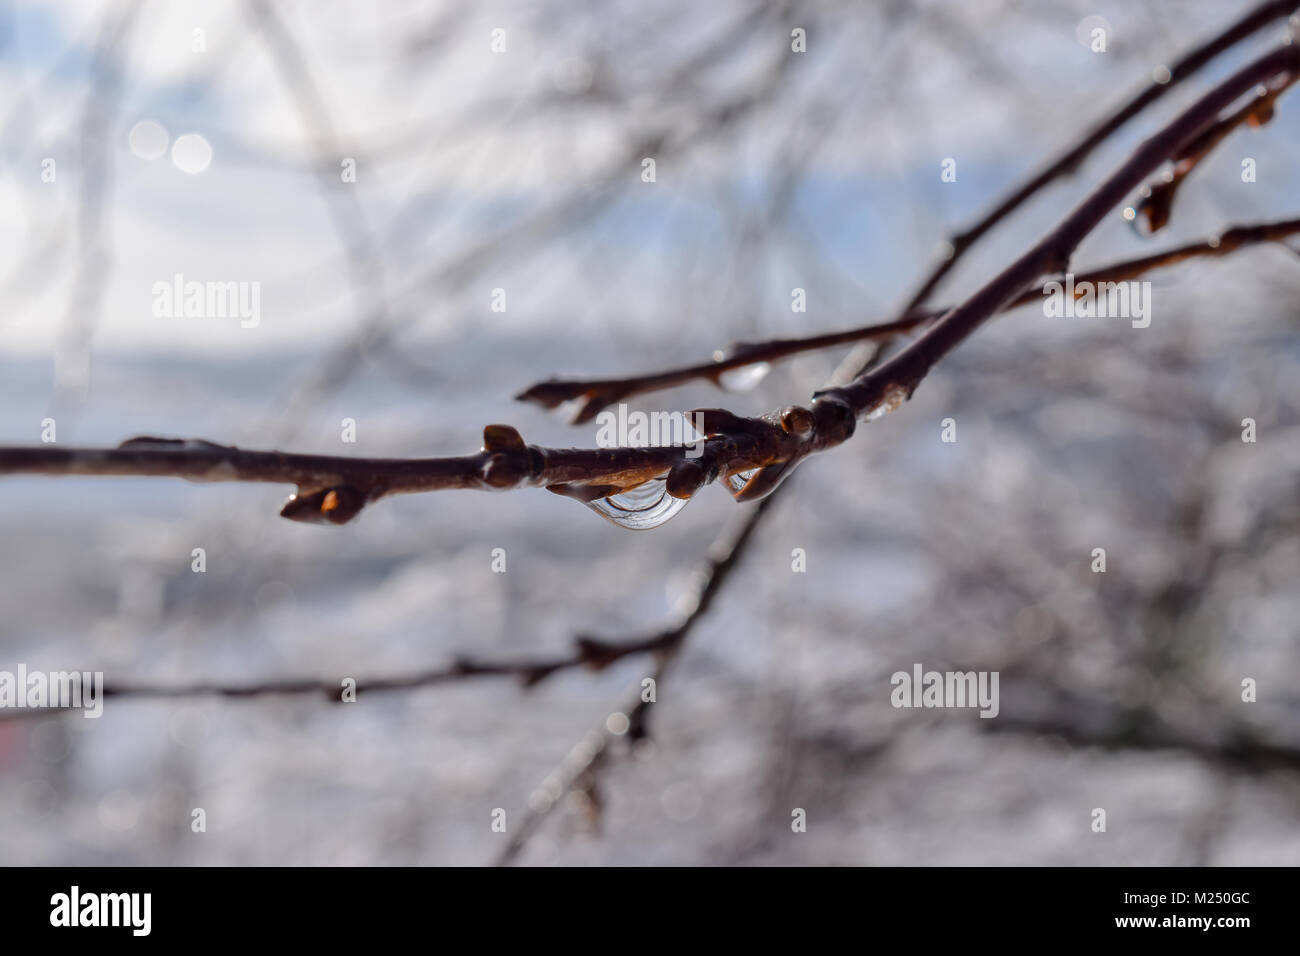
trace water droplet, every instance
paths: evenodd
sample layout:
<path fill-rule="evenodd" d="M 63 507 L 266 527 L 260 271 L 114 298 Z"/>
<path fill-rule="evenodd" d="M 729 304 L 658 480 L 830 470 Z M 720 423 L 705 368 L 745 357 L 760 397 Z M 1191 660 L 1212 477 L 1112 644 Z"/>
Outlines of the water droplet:
<path fill-rule="evenodd" d="M 1144 238 L 1148 237 L 1161 228 L 1168 220 L 1169 198 L 1173 195 L 1170 193 L 1158 200 L 1146 199 L 1134 208 L 1132 217 L 1128 215 L 1129 209 L 1125 209 L 1125 217 L 1136 234 Z"/>
<path fill-rule="evenodd" d="M 686 505 L 686 500 L 673 497 L 667 493 L 665 479 L 656 479 L 644 483 L 630 490 L 587 503 L 592 510 L 621 527 L 633 530 L 648 530 L 661 526 L 678 513 Z"/>
<path fill-rule="evenodd" d="M 739 493 L 753 476 L 757 473 L 758 469 L 756 468 L 751 470 L 736 473 L 729 475 L 726 479 L 733 495 Z"/>
<path fill-rule="evenodd" d="M 724 390 L 736 392 L 748 390 L 754 388 L 766 377 L 771 367 L 768 362 L 757 362 L 748 365 L 723 371 L 719 376 L 719 384 Z"/>

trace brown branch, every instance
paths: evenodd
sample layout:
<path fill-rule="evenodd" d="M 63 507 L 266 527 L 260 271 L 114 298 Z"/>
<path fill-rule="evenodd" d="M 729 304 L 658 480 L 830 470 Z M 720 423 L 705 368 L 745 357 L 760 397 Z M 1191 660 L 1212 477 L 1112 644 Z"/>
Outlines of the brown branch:
<path fill-rule="evenodd" d="M 283 517 L 305 522 L 341 524 L 353 519 L 366 505 L 388 495 L 455 489 L 504 490 L 538 486 L 584 502 L 612 496 L 666 476 L 665 493 L 685 500 L 714 478 L 740 474 L 774 464 L 795 461 L 820 449 L 837 428 L 852 430 L 852 420 L 843 404 L 823 402 L 815 412 L 796 406 L 772 416 L 745 419 L 720 409 L 692 412 L 711 437 L 694 445 L 596 449 L 557 449 L 526 445 L 516 430 L 503 424 L 485 427 L 483 448 L 478 455 L 423 459 L 377 459 L 248 450 L 201 440 L 143 437 L 131 439 L 116 448 L 62 448 L 54 446 L 0 446 L 0 474 L 177 476 L 200 483 L 225 481 L 296 484 L 298 489 L 280 512 Z M 737 500 L 749 500 L 738 481 Z"/>
<path fill-rule="evenodd" d="M 844 331 L 825 333 L 807 337 L 776 339 L 755 343 L 738 343 L 712 362 L 695 364 L 665 371 L 621 378 L 576 380 L 552 379 L 535 384 L 517 395 L 516 400 L 534 403 L 550 410 L 569 402 L 581 401 L 569 421 L 575 425 L 587 423 L 605 408 L 631 396 L 648 393 L 694 381 L 709 381 L 721 388 L 721 373 L 761 362 L 770 362 L 804 352 L 864 341 L 889 338 L 917 328 L 942 313 L 930 311 Z"/>
<path fill-rule="evenodd" d="M 1163 128 L 1142 142 L 1133 154 L 1082 201 L 1040 241 L 958 307 L 948 312 L 907 348 L 878 367 L 871 369 L 846 386 L 823 390 L 814 396 L 814 408 L 820 400 L 835 400 L 847 404 L 855 415 L 875 415 L 891 409 L 907 399 L 932 367 L 990 317 L 1028 290 L 1042 275 L 1068 271 L 1070 259 L 1079 243 L 1101 222 L 1102 218 L 1168 159 L 1177 156 L 1225 110 L 1254 87 L 1300 68 L 1300 48 L 1289 42 L 1250 63 L 1213 88 Z"/>
<path fill-rule="evenodd" d="M 1163 81 L 1154 80 L 1070 148 L 1050 162 L 971 226 L 949 238 L 944 255 L 920 284 L 900 313 L 905 314 L 915 311 L 929 296 L 963 255 L 985 234 L 1049 184 L 1073 171 L 1097 148 L 1113 134 L 1146 108 L 1222 53 L 1276 21 L 1285 19 L 1300 7 L 1298 0 L 1270 0 L 1250 10 L 1218 35 L 1183 55 L 1169 70 L 1169 77 Z"/>
<path fill-rule="evenodd" d="M 707 381 L 719 386 L 722 373 L 760 362 L 774 362 L 793 355 L 857 342 L 885 341 L 925 327 L 948 309 L 920 311 L 885 322 L 874 323 L 851 329 L 803 337 L 774 339 L 734 345 L 716 360 L 642 375 L 602 379 L 553 379 L 533 385 L 516 396 L 517 400 L 531 402 L 549 410 L 569 402 L 580 402 L 570 420 L 575 425 L 587 423 L 608 406 L 630 397 L 696 381 Z M 1074 277 L 1077 283 L 1116 282 L 1134 278 L 1154 269 L 1171 266 L 1192 258 L 1224 256 L 1245 247 L 1267 242 L 1279 242 L 1300 232 L 1300 218 L 1230 227 L 1217 236 L 1139 258 L 1113 263 Z M 1009 303 L 1002 312 L 1041 300 L 1047 290 L 1040 286 Z"/>
<path fill-rule="evenodd" d="M 690 625 L 686 623 L 663 632 L 623 641 L 604 640 L 586 636 L 577 636 L 572 653 L 562 656 L 493 661 L 459 656 L 448 666 L 400 675 L 355 679 L 354 689 L 356 694 L 417 689 L 480 678 L 513 678 L 526 688 L 532 688 L 557 672 L 579 669 L 599 671 L 626 657 L 659 652 L 675 646 Z M 105 683 L 101 693 L 103 698 L 141 698 L 170 699 L 215 696 L 237 699 L 248 699 L 261 697 L 315 695 L 336 703 L 341 701 L 341 678 L 332 680 L 315 678 L 288 678 L 244 684 L 203 681 L 177 684 Z M 50 710 L 0 709 L 0 720 L 44 715 Z"/>
<path fill-rule="evenodd" d="M 1179 189 L 1186 178 L 1216 146 L 1241 125 L 1246 124 L 1258 128 L 1272 119 L 1276 101 L 1288 87 L 1300 79 L 1300 73 L 1291 72 L 1275 78 L 1269 86 L 1259 88 L 1251 101 L 1222 117 L 1189 143 L 1174 160 L 1173 167 L 1160 182 L 1145 189 L 1143 198 L 1134 211 L 1135 220 L 1144 222 L 1148 235 L 1166 226 L 1172 214 L 1172 205 Z"/>

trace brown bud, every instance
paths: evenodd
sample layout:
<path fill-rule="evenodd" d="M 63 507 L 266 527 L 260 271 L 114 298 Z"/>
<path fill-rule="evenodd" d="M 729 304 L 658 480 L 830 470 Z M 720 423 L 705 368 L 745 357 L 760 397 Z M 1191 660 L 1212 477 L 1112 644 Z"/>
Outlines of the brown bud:
<path fill-rule="evenodd" d="M 618 493 L 620 489 L 617 485 L 602 485 L 567 483 L 560 483 L 546 486 L 547 490 L 553 493 L 587 503 Z"/>
<path fill-rule="evenodd" d="M 793 405 L 785 409 L 781 418 L 781 426 L 785 432 L 794 434 L 802 437 L 808 435 L 813 431 L 815 423 L 813 413 L 808 409 L 801 406 Z"/>
<path fill-rule="evenodd" d="M 358 489 L 348 486 L 337 486 L 305 494 L 296 494 L 291 496 L 280 511 L 281 516 L 291 520 L 307 523 L 319 523 L 342 524 L 347 523 L 361 511 L 366 502 L 365 496 Z"/>
<path fill-rule="evenodd" d="M 484 428 L 483 451 L 504 452 L 524 449 L 526 446 L 519 432 L 511 426 L 498 424 L 491 424 Z"/>
<path fill-rule="evenodd" d="M 674 464 L 667 475 L 666 490 L 673 498 L 689 499 L 703 486 L 716 478 L 717 472 L 716 463 L 705 459 L 682 459 Z"/>

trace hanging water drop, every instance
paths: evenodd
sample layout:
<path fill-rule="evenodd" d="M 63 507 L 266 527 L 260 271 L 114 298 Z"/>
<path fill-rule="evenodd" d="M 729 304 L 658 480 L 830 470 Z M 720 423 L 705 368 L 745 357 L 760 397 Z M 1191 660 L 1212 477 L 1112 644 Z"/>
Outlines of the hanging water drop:
<path fill-rule="evenodd" d="M 587 503 L 592 510 L 619 526 L 632 530 L 648 530 L 661 526 L 678 513 L 685 505 L 687 499 L 675 498 L 667 493 L 666 479 L 656 479 L 642 484 L 632 489 Z"/>
<path fill-rule="evenodd" d="M 760 470 L 756 468 L 745 471 L 732 474 L 727 477 L 727 483 L 733 495 L 738 494 L 745 486 L 752 477 Z"/>
<path fill-rule="evenodd" d="M 721 372 L 718 377 L 719 385 L 725 390 L 735 392 L 746 391 L 755 387 L 766 377 L 771 367 L 768 362 L 758 362 Z"/>

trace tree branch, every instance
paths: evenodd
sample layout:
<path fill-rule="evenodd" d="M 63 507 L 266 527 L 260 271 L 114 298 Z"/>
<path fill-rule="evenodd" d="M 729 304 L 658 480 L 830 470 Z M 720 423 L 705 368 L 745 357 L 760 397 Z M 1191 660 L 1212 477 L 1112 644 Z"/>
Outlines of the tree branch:
<path fill-rule="evenodd" d="M 1160 182 L 1144 189 L 1144 198 L 1134 211 L 1134 216 L 1145 222 L 1148 234 L 1158 231 L 1167 224 L 1171 216 L 1174 198 L 1185 179 L 1215 147 L 1240 125 L 1261 126 L 1273 119 L 1275 101 L 1300 77 L 1296 72 L 1276 76 L 1270 84 L 1256 89 L 1254 98 L 1236 110 L 1224 116 L 1201 133 L 1174 158 L 1173 167 Z"/>
<path fill-rule="evenodd" d="M 707 381 L 720 386 L 720 374 L 759 362 L 774 362 L 794 355 L 857 342 L 886 341 L 926 326 L 949 309 L 919 311 L 887 321 L 874 323 L 851 329 L 802 337 L 773 339 L 755 343 L 737 343 L 714 361 L 621 378 L 593 379 L 552 379 L 533 385 L 515 397 L 551 410 L 567 402 L 581 401 L 570 420 L 575 425 L 587 423 L 609 406 L 630 397 L 696 381 Z M 1300 218 L 1229 227 L 1220 235 L 1143 257 L 1113 263 L 1076 276 L 1076 283 L 1119 282 L 1194 258 L 1224 256 L 1251 245 L 1281 241 L 1300 232 Z M 1003 312 L 1041 300 L 1047 290 L 1041 286 L 1008 303 Z"/>
<path fill-rule="evenodd" d="M 1288 17 L 1300 7 L 1298 0 L 1270 0 L 1252 9 L 1213 38 L 1183 55 L 1169 70 L 1168 79 L 1157 78 L 1084 136 L 1080 141 L 1050 162 L 971 226 L 949 238 L 944 255 L 918 287 L 900 313 L 906 314 L 914 311 L 924 302 L 966 251 L 986 233 L 1049 184 L 1073 171 L 1097 148 L 1130 120 L 1208 63 L 1240 42 L 1274 22 Z"/>
<path fill-rule="evenodd" d="M 1256 86 L 1300 69 L 1300 48 L 1289 42 L 1253 61 L 1209 91 L 1166 126 L 1142 142 L 1134 153 L 1068 214 L 1051 232 L 958 307 L 949 311 L 910 346 L 877 368 L 871 369 L 846 386 L 823 390 L 814 396 L 814 406 L 824 399 L 846 403 L 856 415 L 880 414 L 907 399 L 931 368 L 984 322 L 1030 288 L 1040 276 L 1067 271 L 1075 249 L 1111 209 L 1118 205 L 1164 162 L 1181 154 L 1189 143 L 1218 120 L 1219 114 Z"/>
<path fill-rule="evenodd" d="M 575 637 L 573 650 L 569 655 L 496 661 L 457 656 L 450 665 L 399 675 L 355 679 L 353 690 L 358 694 L 365 693 L 417 689 L 481 678 L 513 678 L 526 688 L 532 688 L 557 672 L 582 668 L 599 671 L 626 657 L 659 652 L 676 644 L 689 626 L 687 622 L 662 632 L 622 641 L 614 641 L 585 636 Z M 213 696 L 242 699 L 276 696 L 318 696 L 339 703 L 343 689 L 341 676 L 335 679 L 313 678 L 287 678 L 242 684 L 204 681 L 172 684 L 126 683 L 106 683 L 101 691 L 104 698 L 140 698 L 171 699 Z M 49 711 L 0 708 L 0 720 L 36 716 Z"/>

